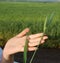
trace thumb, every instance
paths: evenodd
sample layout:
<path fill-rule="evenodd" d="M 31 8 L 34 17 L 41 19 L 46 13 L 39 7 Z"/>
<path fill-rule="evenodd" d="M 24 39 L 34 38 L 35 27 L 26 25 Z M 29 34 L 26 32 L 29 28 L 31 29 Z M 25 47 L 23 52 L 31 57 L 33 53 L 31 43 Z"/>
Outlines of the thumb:
<path fill-rule="evenodd" d="M 16 34 L 16 37 L 22 37 L 28 33 L 29 32 L 29 28 L 24 29 L 21 33 L 20 32 L 17 36 Z"/>

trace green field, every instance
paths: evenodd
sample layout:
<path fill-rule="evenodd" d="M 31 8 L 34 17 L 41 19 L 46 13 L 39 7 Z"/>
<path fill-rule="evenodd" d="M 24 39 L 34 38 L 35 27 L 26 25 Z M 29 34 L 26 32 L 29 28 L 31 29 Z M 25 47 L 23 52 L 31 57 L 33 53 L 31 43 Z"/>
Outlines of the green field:
<path fill-rule="evenodd" d="M 48 39 L 47 42 L 43 45 L 40 46 L 47 47 L 52 47 L 50 48 L 54 47 L 58 47 L 59 49 L 60 45 L 60 3 L 47 3 L 33 2 L 16 2 L 18 3 L 14 2 L 7 2 L 9 3 L 0 2 L 0 45 L 4 45 L 8 39 L 14 36 L 23 30 L 24 28 L 29 27 L 31 31 L 30 33 L 38 33 L 43 31 L 43 25 L 47 15 L 48 17 L 48 19 L 53 11 L 55 13 L 51 23 L 49 23 L 49 27 L 47 27 L 46 33 L 49 37 L 49 41 Z"/>

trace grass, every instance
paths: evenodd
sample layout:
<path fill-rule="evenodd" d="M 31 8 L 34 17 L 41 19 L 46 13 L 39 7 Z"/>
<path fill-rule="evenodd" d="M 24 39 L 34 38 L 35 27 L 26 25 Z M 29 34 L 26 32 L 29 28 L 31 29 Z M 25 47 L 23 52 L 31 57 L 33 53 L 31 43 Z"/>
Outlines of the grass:
<path fill-rule="evenodd" d="M 31 33 L 38 33 L 43 31 L 43 24 L 45 20 L 45 19 L 47 15 L 49 19 L 50 14 L 53 12 L 55 12 L 53 19 L 51 23 L 47 29 L 46 33 L 49 37 L 49 40 L 44 44 L 40 46 L 47 47 L 51 47 L 49 48 L 53 47 L 57 48 L 55 47 L 60 47 L 60 39 L 59 41 L 60 33 L 60 3 L 46 3 L 32 2 L 16 2 L 18 3 L 14 2 L 16 3 L 12 2 L 14 3 L 10 2 L 11 3 L 7 2 L 9 3 L 4 2 L 0 2 L 0 45 L 4 45 L 8 39 L 14 36 L 23 30 L 24 28 L 29 27 L 31 31 Z"/>

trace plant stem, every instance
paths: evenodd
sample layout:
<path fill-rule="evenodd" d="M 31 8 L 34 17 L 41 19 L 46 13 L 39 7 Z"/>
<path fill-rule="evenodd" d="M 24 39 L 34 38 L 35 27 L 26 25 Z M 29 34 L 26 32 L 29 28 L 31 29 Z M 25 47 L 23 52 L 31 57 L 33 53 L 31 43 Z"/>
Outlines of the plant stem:
<path fill-rule="evenodd" d="M 47 17 L 46 18 L 44 23 L 43 34 L 41 37 L 41 40 L 39 41 L 39 45 L 38 45 L 36 50 L 34 52 L 32 57 L 30 61 L 30 63 L 32 63 L 34 57 L 37 51 L 42 40 L 45 33 L 46 29 Z"/>

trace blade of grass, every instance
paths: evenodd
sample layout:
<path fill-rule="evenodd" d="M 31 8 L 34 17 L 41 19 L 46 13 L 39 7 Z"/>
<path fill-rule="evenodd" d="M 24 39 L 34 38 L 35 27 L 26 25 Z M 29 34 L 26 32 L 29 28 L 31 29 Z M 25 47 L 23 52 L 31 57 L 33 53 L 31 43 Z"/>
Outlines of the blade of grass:
<path fill-rule="evenodd" d="M 27 38 L 25 43 L 24 50 L 24 63 L 28 62 L 27 61 L 27 55 L 28 45 L 28 41 Z M 27 35 L 27 37 L 28 37 L 28 36 Z"/>
<path fill-rule="evenodd" d="M 28 36 L 29 36 L 31 32 L 29 32 L 28 34 L 27 32 L 27 36 L 24 48 L 24 56 L 23 54 L 24 58 L 24 63 L 27 63 L 27 54 L 28 48 L 28 44 L 29 40 L 28 42 Z"/>

